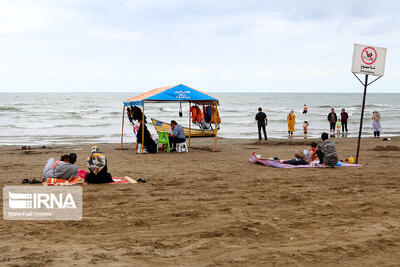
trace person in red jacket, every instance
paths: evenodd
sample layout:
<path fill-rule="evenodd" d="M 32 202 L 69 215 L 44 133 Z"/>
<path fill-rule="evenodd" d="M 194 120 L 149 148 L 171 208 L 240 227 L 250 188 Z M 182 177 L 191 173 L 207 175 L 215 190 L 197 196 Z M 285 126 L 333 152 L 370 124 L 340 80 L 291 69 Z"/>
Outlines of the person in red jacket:
<path fill-rule="evenodd" d="M 346 131 L 346 135 L 348 131 L 347 125 L 348 117 L 348 113 L 346 112 L 345 111 L 344 107 L 341 111 L 341 117 L 342 129 L 343 135 Z"/>

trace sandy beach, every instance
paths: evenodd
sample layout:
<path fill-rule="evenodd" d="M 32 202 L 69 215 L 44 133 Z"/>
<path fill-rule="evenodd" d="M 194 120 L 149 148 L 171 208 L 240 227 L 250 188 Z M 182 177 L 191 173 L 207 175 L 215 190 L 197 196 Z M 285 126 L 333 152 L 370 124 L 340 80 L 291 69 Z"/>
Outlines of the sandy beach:
<path fill-rule="evenodd" d="M 83 219 L 79 221 L 1 221 L 0 265 L 9 266 L 75 265 L 124 266 L 295 266 L 394 266 L 400 262 L 400 216 L 398 209 L 400 199 L 398 162 L 400 137 L 388 142 L 366 137 L 362 142 L 360 162 L 364 167 L 292 169 L 276 169 L 250 163 L 248 159 L 252 152 L 268 157 L 292 158 L 294 150 L 308 148 L 311 140 L 274 140 L 262 143 L 247 139 L 218 139 L 218 152 L 207 151 L 213 146 L 210 139 L 193 140 L 190 153 L 134 154 L 134 144 L 125 144 L 126 150 L 119 150 L 119 144 L 108 144 L 100 145 L 109 162 L 109 171 L 115 176 L 126 176 L 148 179 L 146 184 L 110 185 L 83 185 Z M 19 185 L 23 178 L 39 178 L 45 161 L 50 157 L 56 157 L 67 152 L 77 152 L 79 169 L 85 169 L 85 161 L 90 145 L 77 145 L 23 150 L 19 147 L 0 147 L 0 185 Z M 357 140 L 353 138 L 335 140 L 340 159 L 355 154 Z"/>

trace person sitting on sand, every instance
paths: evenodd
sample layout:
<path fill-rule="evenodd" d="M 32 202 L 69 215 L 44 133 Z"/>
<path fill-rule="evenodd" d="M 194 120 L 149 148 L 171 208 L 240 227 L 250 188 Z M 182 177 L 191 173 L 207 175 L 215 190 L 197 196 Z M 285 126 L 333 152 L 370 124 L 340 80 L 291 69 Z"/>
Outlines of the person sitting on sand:
<path fill-rule="evenodd" d="M 172 132 L 173 133 L 169 134 L 169 141 L 172 149 L 171 150 L 171 151 L 175 151 L 176 149 L 176 144 L 185 142 L 186 138 L 183 128 L 179 125 L 178 126 L 177 122 L 174 120 L 171 121 L 171 126 Z"/>
<path fill-rule="evenodd" d="M 332 141 L 328 140 L 328 133 L 325 132 L 321 134 L 321 138 L 323 142 L 318 145 L 316 151 L 316 153 L 321 163 L 325 166 L 331 167 L 335 167 L 338 161 L 338 155 L 336 150 L 335 143 Z"/>
<path fill-rule="evenodd" d="M 299 151 L 298 150 L 295 154 L 295 158 L 287 161 L 283 161 L 284 164 L 297 165 L 305 165 L 309 164 L 303 152 Z"/>
<path fill-rule="evenodd" d="M 47 162 L 46 166 L 44 167 L 43 174 L 43 178 L 47 179 L 48 178 L 55 178 L 68 180 L 72 177 L 76 177 L 78 174 L 78 167 L 73 164 L 77 161 L 77 156 L 74 152 L 70 154 L 61 156 L 61 159 L 57 161 L 53 158 L 50 158 Z"/>
<path fill-rule="evenodd" d="M 91 148 L 90 155 L 85 163 L 90 171 L 90 172 L 85 175 L 85 181 L 88 183 L 96 184 L 103 183 L 108 183 L 113 182 L 112 177 L 110 173 L 108 173 L 107 161 L 106 157 L 102 154 L 101 153 L 100 149 L 98 146 L 94 146 Z"/>
<path fill-rule="evenodd" d="M 316 142 L 312 142 L 311 145 L 310 154 L 311 162 L 315 161 L 317 158 L 316 150 L 317 146 L 317 143 Z"/>
<path fill-rule="evenodd" d="M 146 149 L 148 153 L 156 153 L 157 146 L 146 126 L 143 122 L 142 120 L 139 121 L 140 125 L 139 128 L 137 132 L 137 143 L 140 144 L 142 143 L 142 134 L 143 128 L 141 127 L 144 127 L 144 146 L 141 147 L 147 148 Z"/>

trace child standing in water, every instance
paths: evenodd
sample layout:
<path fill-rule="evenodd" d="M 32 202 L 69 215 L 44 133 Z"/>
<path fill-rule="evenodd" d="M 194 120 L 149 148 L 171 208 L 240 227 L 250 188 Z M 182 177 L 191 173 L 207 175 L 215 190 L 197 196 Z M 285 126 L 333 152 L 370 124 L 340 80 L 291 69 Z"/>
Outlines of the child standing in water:
<path fill-rule="evenodd" d="M 374 132 L 374 138 L 378 138 L 380 137 L 380 133 L 382 130 L 382 128 L 380 122 L 381 117 L 379 112 L 378 111 L 374 111 L 373 113 L 372 120 L 372 125 Z"/>
<path fill-rule="evenodd" d="M 308 108 L 306 104 L 304 104 L 303 110 L 303 114 L 307 114 L 308 110 Z"/>
<path fill-rule="evenodd" d="M 341 126 L 342 128 L 341 119 L 337 119 L 339 120 L 336 122 L 337 135 L 340 136 Z"/>
<path fill-rule="evenodd" d="M 304 121 L 303 125 L 303 129 L 304 135 L 307 135 L 308 131 L 308 129 L 309 123 L 306 121 Z"/>

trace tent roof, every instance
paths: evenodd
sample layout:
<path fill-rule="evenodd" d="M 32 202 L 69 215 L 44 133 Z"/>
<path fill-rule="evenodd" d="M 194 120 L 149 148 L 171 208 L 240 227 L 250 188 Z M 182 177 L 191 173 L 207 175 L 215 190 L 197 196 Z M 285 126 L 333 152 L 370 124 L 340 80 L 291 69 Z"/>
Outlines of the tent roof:
<path fill-rule="evenodd" d="M 124 102 L 124 106 L 143 105 L 143 101 L 150 102 L 191 102 L 199 104 L 213 104 L 218 103 L 218 100 L 200 91 L 187 86 L 182 84 L 170 86 L 165 87 L 161 87 L 154 89 L 132 98 L 125 100 Z"/>

